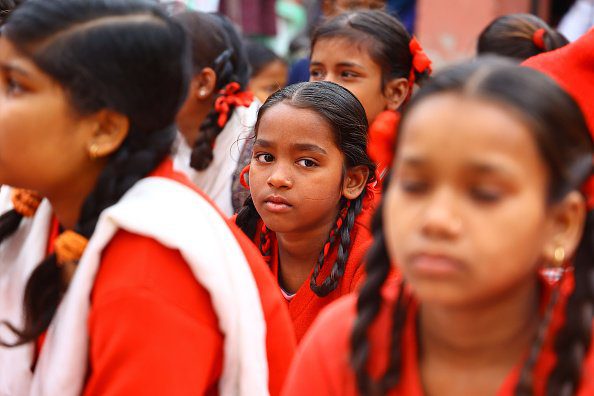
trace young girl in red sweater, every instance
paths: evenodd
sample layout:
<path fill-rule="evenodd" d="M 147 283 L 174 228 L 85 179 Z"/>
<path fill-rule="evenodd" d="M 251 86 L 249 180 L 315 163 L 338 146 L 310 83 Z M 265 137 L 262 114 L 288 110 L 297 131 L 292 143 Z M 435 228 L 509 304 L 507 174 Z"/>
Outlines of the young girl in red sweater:
<path fill-rule="evenodd" d="M 593 214 L 581 190 L 592 175 L 593 143 L 578 105 L 550 79 L 537 72 L 502 61 L 484 60 L 442 71 L 414 97 L 403 116 L 394 169 L 374 225 L 375 242 L 368 257 L 367 277 L 358 297 L 344 299 L 322 313 L 301 346 L 285 388 L 285 395 L 490 395 L 594 395 L 594 353 L 592 345 L 594 306 L 594 283 Z M 393 262 L 397 263 L 404 279 L 385 282 Z"/>
<path fill-rule="evenodd" d="M 310 81 L 331 81 L 348 89 L 360 100 L 365 110 L 370 125 L 368 151 L 371 157 L 378 166 L 378 173 L 382 178 L 391 164 L 400 109 L 412 92 L 415 83 L 427 77 L 431 71 L 431 63 L 416 40 L 396 18 L 380 10 L 362 10 L 339 15 L 323 23 L 315 32 L 312 38 L 311 48 Z"/>
<path fill-rule="evenodd" d="M 3 27 L 0 50 L 0 183 L 37 191 L 46 198 L 36 212 L 33 195 L 21 190 L 13 194 L 14 209 L 0 217 L 0 246 L 9 245 L 17 250 L 3 251 L 3 270 L 15 267 L 34 268 L 24 290 L 24 317 L 3 323 L 15 333 L 9 339 L 2 333 L 2 344 L 26 346 L 28 352 L 11 361 L 0 359 L 0 383 L 5 394 L 113 395 L 278 394 L 293 351 L 294 338 L 288 313 L 260 254 L 237 228 L 227 222 L 208 199 L 183 176 L 173 171 L 169 154 L 175 135 L 174 118 L 185 95 L 189 76 L 187 43 L 183 28 L 164 14 L 157 5 L 137 0 L 26 0 Z M 27 229 L 38 236 L 30 241 Z M 58 220 L 50 227 L 52 212 Z"/>
<path fill-rule="evenodd" d="M 260 110 L 255 129 L 255 140 L 249 174 L 250 197 L 236 219 L 236 224 L 257 244 L 272 270 L 286 299 L 298 339 L 302 337 L 313 320 L 322 308 L 340 296 L 355 290 L 363 275 L 362 257 L 370 241 L 367 219 L 371 208 L 375 166 L 366 154 L 366 119 L 363 107 L 351 93 L 334 83 L 321 82 L 317 83 L 303 83 L 287 87 L 270 96 Z"/>

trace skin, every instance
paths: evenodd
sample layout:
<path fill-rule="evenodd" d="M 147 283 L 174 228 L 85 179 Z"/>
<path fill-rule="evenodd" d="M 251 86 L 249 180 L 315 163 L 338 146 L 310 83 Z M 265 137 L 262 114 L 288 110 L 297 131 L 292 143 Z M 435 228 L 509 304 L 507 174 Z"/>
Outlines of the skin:
<path fill-rule="evenodd" d="M 286 86 L 288 78 L 288 68 L 285 62 L 279 60 L 275 60 L 268 64 L 256 75 L 251 78 L 249 82 L 248 88 L 256 97 L 263 104 L 271 94 Z"/>
<path fill-rule="evenodd" d="M 579 240 L 583 218 L 583 200 L 573 193 L 559 204 L 547 205 L 548 172 L 528 125 L 513 111 L 497 103 L 447 93 L 435 95 L 418 104 L 404 122 L 392 178 L 385 197 L 384 218 L 387 249 L 421 303 L 420 318 L 420 367 L 423 384 L 428 395 L 495 395 L 505 378 L 529 348 L 537 329 L 539 296 L 537 271 L 543 263 L 550 260 L 553 247 L 563 246 L 570 254 Z"/>
<path fill-rule="evenodd" d="M 280 103 L 268 109 L 260 119 L 249 172 L 250 188 L 256 209 L 269 229 L 275 232 L 279 246 L 281 282 L 286 291 L 295 292 L 308 277 L 337 217 L 341 196 L 353 200 L 363 191 L 368 175 L 367 168 L 360 166 L 347 169 L 343 175 L 344 157 L 334 139 L 334 133 L 326 121 L 313 110 L 295 108 L 285 103 Z M 275 198 L 285 200 L 286 204 L 274 203 Z"/>
<path fill-rule="evenodd" d="M 364 107 L 369 123 L 373 122 L 379 113 L 387 109 L 396 111 L 405 99 L 408 92 L 408 81 L 403 78 L 393 79 L 382 85 L 382 67 L 372 59 L 364 45 L 354 45 L 350 40 L 343 38 L 328 38 L 318 40 L 312 50 L 310 68 L 310 81 L 331 81 L 344 87 L 353 93 Z"/>
<path fill-rule="evenodd" d="M 333 17 L 343 12 L 344 12 L 356 9 L 384 9 L 386 1 L 381 0 L 324 0 L 322 6 L 323 11 L 326 17 Z"/>
<path fill-rule="evenodd" d="M 94 187 L 98 176 L 106 164 L 106 157 L 118 148 L 127 135 L 128 127 L 127 118 L 115 112 L 104 110 L 84 116 L 77 113 L 69 101 L 68 95 L 58 83 L 42 71 L 29 59 L 20 54 L 8 40 L 0 37 L 0 183 L 37 191 L 49 199 L 60 222 L 65 228 L 73 228 L 77 222 L 82 204 Z"/>

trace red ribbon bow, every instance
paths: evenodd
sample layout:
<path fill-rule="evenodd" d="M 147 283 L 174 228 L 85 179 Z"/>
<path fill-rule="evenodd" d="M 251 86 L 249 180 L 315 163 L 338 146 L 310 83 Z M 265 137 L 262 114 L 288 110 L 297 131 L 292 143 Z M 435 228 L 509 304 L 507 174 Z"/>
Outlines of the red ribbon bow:
<path fill-rule="evenodd" d="M 536 47 L 540 49 L 541 50 L 545 50 L 545 47 L 544 36 L 546 32 L 544 28 L 539 28 L 541 29 L 536 30 L 533 35 L 532 40 Z"/>
<path fill-rule="evenodd" d="M 241 88 L 238 82 L 231 82 L 225 86 L 222 90 L 219 91 L 220 96 L 216 99 L 214 107 L 219 114 L 217 123 L 221 128 L 224 127 L 228 120 L 228 116 L 231 105 L 238 106 L 249 107 L 254 99 L 253 93 L 248 91 L 240 91 Z"/>
<path fill-rule="evenodd" d="M 430 74 L 432 71 L 432 63 L 431 61 L 424 51 L 417 39 L 413 36 L 409 44 L 409 49 L 412 55 L 412 66 L 410 74 L 409 80 L 411 87 L 414 83 L 416 78 L 414 73 L 422 73 L 427 72 Z"/>

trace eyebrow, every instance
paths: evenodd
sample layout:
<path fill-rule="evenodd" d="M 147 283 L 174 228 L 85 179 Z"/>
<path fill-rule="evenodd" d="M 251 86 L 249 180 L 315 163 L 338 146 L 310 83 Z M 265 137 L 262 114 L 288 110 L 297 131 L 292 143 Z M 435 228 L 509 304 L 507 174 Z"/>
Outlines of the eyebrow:
<path fill-rule="evenodd" d="M 495 166 L 487 163 L 475 161 L 468 163 L 465 167 L 471 172 L 484 175 L 495 174 L 510 175 L 511 173 L 507 166 Z M 403 156 L 401 161 L 403 166 L 404 165 L 415 168 L 420 168 L 427 165 L 427 161 L 423 158 L 410 155 L 412 156 Z"/>
<path fill-rule="evenodd" d="M 337 65 L 340 67 L 355 67 L 359 68 L 364 69 L 364 66 L 354 62 L 342 61 L 344 62 L 339 62 Z M 311 61 L 310 66 L 321 66 L 324 65 L 320 62 L 312 62 Z"/>
<path fill-rule="evenodd" d="M 9 62 L 10 63 L 0 63 L 0 69 L 6 72 L 11 72 L 17 74 L 19 74 L 26 77 L 31 77 L 31 74 L 26 69 L 22 67 L 17 64 Z"/>
<path fill-rule="evenodd" d="M 305 143 L 296 143 L 291 145 L 291 149 L 298 151 L 311 151 L 320 153 L 326 155 L 328 154 L 327 151 L 317 145 L 313 144 Z M 267 148 L 275 146 L 272 142 L 262 139 L 257 139 L 254 144 L 254 146 L 258 146 Z"/>

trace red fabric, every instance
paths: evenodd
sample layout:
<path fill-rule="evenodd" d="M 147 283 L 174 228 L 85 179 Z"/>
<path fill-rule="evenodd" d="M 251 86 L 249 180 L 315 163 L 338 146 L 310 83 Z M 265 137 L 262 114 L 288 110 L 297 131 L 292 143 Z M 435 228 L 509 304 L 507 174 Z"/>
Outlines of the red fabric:
<path fill-rule="evenodd" d="M 310 275 L 297 291 L 290 302 L 286 301 L 293 324 L 298 343 L 299 342 L 321 310 L 335 300 L 344 295 L 355 291 L 363 279 L 364 271 L 363 261 L 367 250 L 373 241 L 368 226 L 370 221 L 369 217 L 374 207 L 368 207 L 359 214 L 356 220 L 351 235 L 352 241 L 348 259 L 346 265 L 345 272 L 336 289 L 324 297 L 317 296 L 310 288 Z M 319 285 L 329 276 L 332 266 L 336 259 L 338 251 L 338 244 L 335 244 L 329 254 L 325 263 L 320 271 L 317 279 Z M 270 232 L 271 254 L 270 262 L 272 273 L 278 283 L 278 245 L 274 232 Z M 253 240 L 259 247 L 260 237 L 259 230 Z M 262 226 L 262 220 L 258 225 L 258 231 Z M 312 273 L 313 269 L 315 263 L 312 263 Z M 279 285 L 276 290 L 280 290 Z"/>
<path fill-rule="evenodd" d="M 350 337 L 353 324 L 356 318 L 356 295 L 351 295 L 340 300 L 322 312 L 302 342 L 282 393 L 283 396 L 292 396 L 313 394 L 317 396 L 334 395 L 357 396 L 355 375 L 349 363 L 350 351 Z M 384 373 L 388 362 L 391 338 L 391 325 L 393 308 L 397 294 L 397 281 L 394 276 L 386 285 L 384 292 L 385 301 L 376 320 L 370 328 L 371 356 L 368 368 L 372 376 L 377 378 Z M 416 321 L 411 319 L 415 317 L 417 309 L 416 304 L 412 304 L 404 330 L 402 345 L 403 360 L 401 381 L 395 389 L 388 393 L 389 396 L 423 396 L 423 389 L 419 373 L 419 364 L 417 357 Z M 534 377 L 537 396 L 543 395 L 546 380 L 553 366 L 555 359 L 552 347 L 553 336 L 563 322 L 564 307 L 573 285 L 573 279 L 568 275 L 562 286 L 560 298 L 554 311 L 549 333 L 544 345 L 544 349 L 535 367 Z M 511 371 L 497 393 L 497 396 L 512 396 L 523 362 L 518 362 L 517 366 Z M 585 374 L 577 396 L 594 396 L 594 376 Z M 594 373 L 594 350 L 591 348 L 585 361 L 584 373 Z M 542 297 L 543 308 L 550 295 L 551 287 L 545 283 L 545 290 Z"/>
<path fill-rule="evenodd" d="M 228 114 L 231 108 L 230 106 L 240 106 L 249 107 L 254 99 L 254 93 L 247 91 L 242 91 L 238 82 L 232 82 L 219 91 L 220 96 L 215 101 L 214 109 L 220 114 L 217 120 L 218 126 L 222 128 L 226 125 L 228 118 Z"/>
<path fill-rule="evenodd" d="M 591 132 L 594 134 L 594 28 L 581 37 L 576 41 L 557 50 L 540 54 L 530 58 L 523 62 L 523 65 L 536 69 L 548 75 L 555 80 L 575 98 L 584 113 Z"/>
<path fill-rule="evenodd" d="M 218 381 L 222 370 L 223 340 L 208 292 L 199 284 L 179 252 L 165 247 L 154 240 L 124 231 L 119 231 L 104 250 L 91 298 L 91 310 L 88 323 L 90 336 L 89 375 L 84 392 L 86 396 L 97 395 L 216 395 Z M 287 372 L 295 349 L 295 340 L 289 316 L 274 280 L 256 248 L 235 226 L 227 221 L 247 258 L 259 290 L 267 328 L 267 352 L 269 368 L 269 387 L 271 395 L 278 395 Z M 171 161 L 167 160 L 151 175 L 169 178 L 192 188 L 201 196 L 205 196 L 181 174 L 174 172 Z"/>
<path fill-rule="evenodd" d="M 371 125 L 369 129 L 368 154 L 377 166 L 377 174 L 380 176 L 378 186 L 381 191 L 381 182 L 390 168 L 393 160 L 398 127 L 400 119 L 400 114 L 394 111 L 387 110 L 380 113 Z"/>

